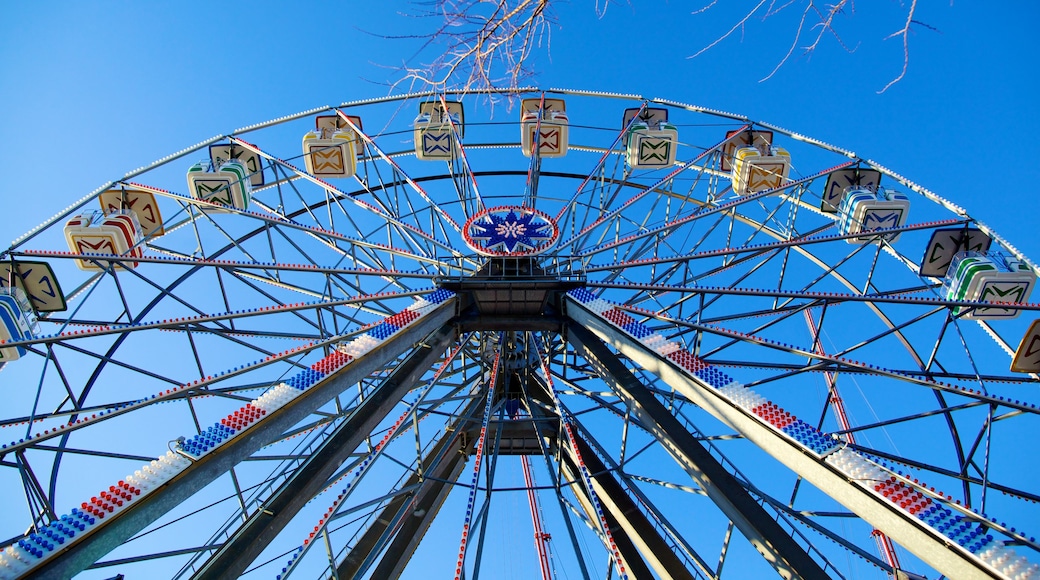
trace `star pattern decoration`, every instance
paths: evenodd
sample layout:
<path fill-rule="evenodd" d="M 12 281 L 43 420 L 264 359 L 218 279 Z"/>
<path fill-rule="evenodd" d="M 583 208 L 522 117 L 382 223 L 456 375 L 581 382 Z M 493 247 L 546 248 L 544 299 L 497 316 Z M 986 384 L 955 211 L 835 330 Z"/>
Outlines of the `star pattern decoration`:
<path fill-rule="evenodd" d="M 523 253 L 537 252 L 555 240 L 558 232 L 548 216 L 525 208 L 491 208 L 483 213 L 478 219 L 472 219 L 467 228 L 468 238 L 472 245 L 479 243 L 480 249 L 488 252 Z"/>

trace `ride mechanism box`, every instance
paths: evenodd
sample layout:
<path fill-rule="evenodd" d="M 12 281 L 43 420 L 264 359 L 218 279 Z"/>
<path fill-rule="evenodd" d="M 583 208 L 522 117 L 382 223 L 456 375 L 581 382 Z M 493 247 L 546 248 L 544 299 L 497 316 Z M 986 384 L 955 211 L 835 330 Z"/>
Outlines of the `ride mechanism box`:
<path fill-rule="evenodd" d="M 732 174 L 732 184 L 734 192 L 740 195 L 759 192 L 777 188 L 781 186 L 787 181 L 791 162 L 790 155 L 785 149 L 771 146 L 766 154 L 755 147 L 744 147 L 737 150 L 734 159 Z"/>
<path fill-rule="evenodd" d="M 84 212 L 68 221 L 64 228 L 65 237 L 71 251 L 77 254 L 93 254 L 123 256 L 133 258 L 142 256 L 142 249 L 138 244 L 142 239 L 141 230 L 136 214 L 130 210 L 122 210 L 111 214 L 95 211 Z M 76 264 L 81 269 L 89 271 L 100 271 L 109 268 L 109 261 L 95 258 L 75 258 Z M 137 267 L 137 261 L 121 260 L 114 263 L 116 267 L 128 269 Z"/>
<path fill-rule="evenodd" d="M 881 229 L 893 228 L 905 225 L 908 216 L 910 203 L 906 195 L 899 192 L 889 191 L 882 188 L 875 189 L 856 185 L 847 189 L 839 207 L 839 233 L 843 235 L 862 233 L 866 234 Z M 899 239 L 900 231 L 886 234 L 875 234 L 846 238 L 847 243 L 879 242 L 883 239 L 891 243 Z"/>
<path fill-rule="evenodd" d="M 1028 300 L 1037 277 L 1024 261 L 1007 257 L 997 252 L 980 252 L 968 251 L 959 253 L 952 260 L 944 282 L 947 300 L 1023 303 Z M 1008 319 L 1017 317 L 1020 311 L 1016 309 L 993 307 L 977 307 L 961 306 L 953 308 L 954 315 L 967 319 Z"/>

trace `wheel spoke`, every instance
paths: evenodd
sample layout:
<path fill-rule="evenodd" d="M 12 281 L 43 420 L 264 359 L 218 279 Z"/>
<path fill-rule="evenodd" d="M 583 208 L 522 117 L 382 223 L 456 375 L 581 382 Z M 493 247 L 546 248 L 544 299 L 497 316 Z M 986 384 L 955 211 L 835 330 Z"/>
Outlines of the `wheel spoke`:
<path fill-rule="evenodd" d="M 5 384 L 0 430 L 0 490 L 9 498 L 0 531 L 0 578 L 74 574 L 275 577 L 667 577 L 717 580 L 772 576 L 853 578 L 909 571 L 931 577 L 1040 578 L 1040 546 L 1033 537 L 1040 497 L 1027 466 L 1035 463 L 1040 367 L 1029 276 L 1040 269 L 965 210 L 869 159 L 783 128 L 705 107 L 632 95 L 532 88 L 492 92 L 491 98 L 521 99 L 524 111 L 488 112 L 488 94 L 419 92 L 316 108 L 213 137 L 111 181 L 16 240 L 0 259 L 0 374 Z"/>

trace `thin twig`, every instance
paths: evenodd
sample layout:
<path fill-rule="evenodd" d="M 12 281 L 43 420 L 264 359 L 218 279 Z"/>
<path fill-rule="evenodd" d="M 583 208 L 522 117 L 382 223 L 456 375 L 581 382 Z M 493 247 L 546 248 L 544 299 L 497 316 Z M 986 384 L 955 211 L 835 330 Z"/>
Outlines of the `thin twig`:
<path fill-rule="evenodd" d="M 791 58 L 803 37 L 806 30 L 816 30 L 811 43 L 803 47 L 803 55 L 809 56 L 820 47 L 822 41 L 825 36 L 832 36 L 846 52 L 853 52 L 858 48 L 847 45 L 836 29 L 836 20 L 839 15 L 855 12 L 855 0 L 837 0 L 831 4 L 818 4 L 816 0 L 769 0 L 761 20 L 765 21 L 794 6 L 802 6 L 802 13 L 793 34 L 792 41 L 787 50 L 777 64 L 760 82 L 771 79 Z M 877 93 L 883 93 L 896 83 L 905 78 L 909 63 L 909 36 L 912 25 L 917 24 L 935 31 L 935 28 L 914 19 L 918 2 L 912 0 L 906 10 L 906 20 L 903 27 L 886 38 L 902 36 L 904 57 L 902 71 Z M 761 0 L 727 31 L 702 48 L 689 58 L 694 58 L 703 54 L 716 46 L 739 30 L 743 33 L 745 27 L 750 19 L 761 12 L 767 0 Z M 718 4 L 718 0 L 713 1 L 691 13 L 695 15 L 705 12 Z"/>
<path fill-rule="evenodd" d="M 881 94 L 888 90 L 891 86 L 903 79 L 908 69 L 909 55 L 908 39 L 911 25 L 914 21 L 913 17 L 917 6 L 917 0 L 912 0 L 911 4 L 908 10 L 906 22 L 903 28 L 889 36 L 888 38 L 901 35 L 903 40 L 904 59 L 902 69 L 899 75 L 888 83 L 885 87 L 878 91 L 878 94 Z"/>
<path fill-rule="evenodd" d="M 766 0 L 761 0 L 760 2 L 728 31 L 713 42 L 688 58 L 695 58 L 718 44 L 730 36 L 739 28 L 743 28 L 746 22 L 765 4 Z"/>

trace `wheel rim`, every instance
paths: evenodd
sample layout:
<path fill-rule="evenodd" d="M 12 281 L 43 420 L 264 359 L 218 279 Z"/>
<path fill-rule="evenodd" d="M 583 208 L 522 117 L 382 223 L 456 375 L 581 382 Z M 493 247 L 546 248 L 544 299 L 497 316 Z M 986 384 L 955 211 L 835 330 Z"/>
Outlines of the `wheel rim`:
<path fill-rule="evenodd" d="M 186 471 L 214 474 L 144 496 L 177 498 L 147 509 L 157 520 L 141 530 L 120 512 L 91 530 L 120 528 L 137 538 L 114 551 L 75 557 L 62 545 L 38 565 L 73 571 L 93 562 L 162 566 L 189 577 L 259 508 L 315 451 L 349 425 L 361 400 L 388 390 L 397 369 L 422 372 L 347 451 L 342 451 L 315 495 L 247 567 L 258 575 L 313 574 L 334 562 L 356 561 L 363 532 L 398 497 L 420 497 L 407 481 L 421 455 L 458 480 L 407 570 L 456 563 L 452 550 L 463 543 L 466 575 L 510 562 L 510 549 L 494 545 L 510 526 L 531 525 L 498 504 L 524 500 L 519 459 L 498 439 L 465 439 L 471 468 L 480 445 L 483 469 L 471 498 L 472 471 L 431 454 L 440 433 L 468 414 L 467 433 L 502 432 L 515 400 L 538 421 L 518 420 L 517 453 L 533 453 L 539 501 L 552 507 L 553 561 L 559 568 L 603 574 L 607 565 L 655 566 L 628 560 L 625 536 L 595 510 L 611 497 L 573 466 L 560 473 L 554 453 L 571 449 L 578 462 L 603 461 L 689 575 L 709 577 L 771 568 L 762 558 L 743 567 L 744 540 L 730 543 L 732 515 L 703 497 L 638 415 L 596 375 L 603 363 L 574 343 L 565 325 L 581 323 L 621 353 L 619 358 L 721 464 L 826 574 L 847 576 L 862 567 L 889 567 L 874 547 L 873 526 L 848 510 L 888 510 L 861 499 L 833 501 L 843 488 L 817 490 L 771 457 L 787 455 L 725 425 L 700 401 L 653 368 L 660 356 L 638 352 L 615 319 L 623 314 L 826 433 L 853 432 L 855 442 L 841 442 L 901 481 L 902 474 L 944 493 L 996 520 L 983 530 L 1035 563 L 1035 542 L 1016 529 L 1036 519 L 1037 494 L 1025 465 L 1032 451 L 1014 445 L 1036 425 L 1036 375 L 1008 372 L 1009 357 L 1036 314 L 1031 304 L 1014 320 L 975 322 L 954 317 L 936 278 L 917 275 L 925 245 L 936 230 L 972 227 L 987 233 L 1006 254 L 1026 259 L 961 209 L 867 159 L 767 124 L 674 102 L 581 92 L 532 90 L 519 96 L 567 100 L 571 146 L 563 159 L 522 157 L 516 111 L 487 113 L 483 96 L 453 95 L 467 106 L 463 144 L 451 163 L 415 160 L 409 113 L 438 95 L 410 95 L 341 105 L 342 118 L 360 116 L 365 142 L 357 179 L 318 179 L 305 172 L 298 140 L 317 116 L 335 116 L 336 109 L 307 111 L 210 140 L 120 180 L 120 186 L 156 194 L 167 233 L 148 239 L 138 267 L 92 274 L 78 270 L 63 249 L 62 227 L 69 216 L 95 204 L 96 191 L 15 243 L 4 257 L 18 262 L 47 261 L 68 297 L 69 310 L 45 314 L 24 358 L 4 364 L 5 383 L 32 385 L 14 394 L 5 416 L 4 491 L 21 513 L 2 534 L 11 546 L 34 524 L 42 529 L 165 450 L 179 436 L 191 437 L 361 336 L 388 331 L 380 356 L 353 356 L 373 368 L 298 398 L 299 410 L 264 432 L 274 443 L 229 454 L 225 444 Z M 911 195 L 910 220 L 893 244 L 848 244 L 833 214 L 820 211 L 829 171 L 848 168 L 880 171 L 882 183 Z M 179 197 L 189 159 L 219 142 L 258 152 L 265 178 L 246 211 L 217 213 Z M 769 131 L 792 155 L 791 179 L 779 190 L 736 196 L 717 150 L 731 130 Z M 497 207 L 531 207 L 558 226 L 558 238 L 517 258 L 478 255 L 464 237 L 468 219 Z M 632 170 L 625 165 L 622 110 L 641 107 L 666 109 L 679 132 L 678 162 L 669 168 Z M 437 286 L 455 291 L 454 298 L 388 330 L 379 321 L 410 309 Z M 972 573 L 999 575 L 1001 569 L 970 549 L 952 548 L 954 566 L 981 561 Z M 905 567 L 927 573 L 947 558 L 899 551 Z M 423 355 L 434 329 L 446 323 L 451 330 L 438 354 Z M 582 286 L 611 305 L 586 308 L 571 290 Z M 357 566 L 380 576 L 390 560 L 379 552 Z M 483 373 L 499 368 L 490 412 Z M 473 509 L 472 535 L 461 541 L 467 506 Z M 921 521 L 905 509 L 887 517 Z M 515 544 L 535 553 L 527 535 Z M 969 508 L 961 518 L 978 528 Z"/>

